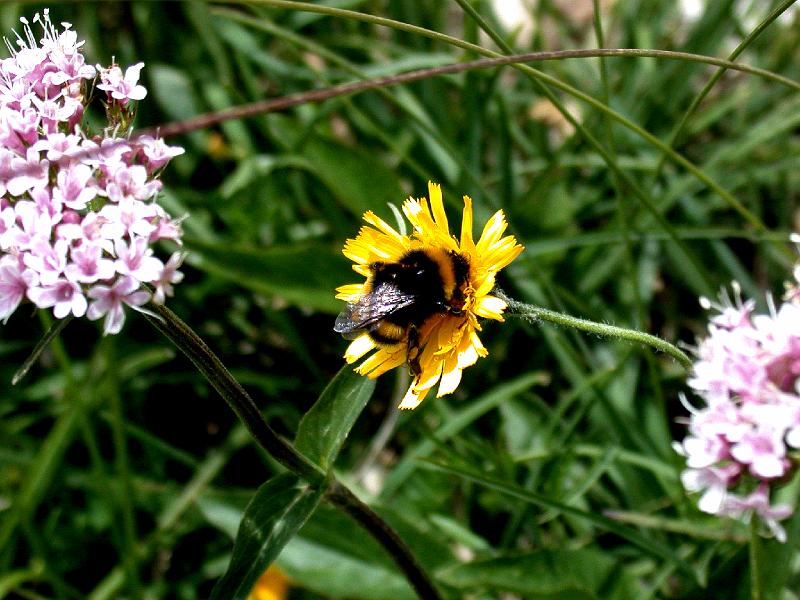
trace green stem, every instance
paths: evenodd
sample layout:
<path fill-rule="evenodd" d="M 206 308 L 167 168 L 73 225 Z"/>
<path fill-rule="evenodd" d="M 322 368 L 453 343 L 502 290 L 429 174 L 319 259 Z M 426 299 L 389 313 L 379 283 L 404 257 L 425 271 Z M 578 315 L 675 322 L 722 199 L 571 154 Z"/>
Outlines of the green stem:
<path fill-rule="evenodd" d="M 390 554 L 396 563 L 403 571 L 422 600 L 437 600 L 441 597 L 428 578 L 403 540 L 384 520 L 367 505 L 357 498 L 349 489 L 335 480 L 326 493 L 326 499 L 334 505 L 340 508 L 355 520 L 380 542 Z"/>
<path fill-rule="evenodd" d="M 30 355 L 26 359 L 12 377 L 11 384 L 15 385 L 21 381 L 25 376 L 44 350 L 50 343 L 71 321 L 73 317 L 71 314 L 63 319 L 60 319 L 51 324 L 48 329 L 42 337 L 37 343 Z"/>
<path fill-rule="evenodd" d="M 691 370 L 692 362 L 690 358 L 675 346 L 664 340 L 655 336 L 635 330 L 595 322 L 575 317 L 547 309 L 519 302 L 511 299 L 496 290 L 494 293 L 508 304 L 509 309 L 505 314 L 514 315 L 533 320 L 541 320 L 578 329 L 599 335 L 623 339 L 650 346 L 665 353 L 674 358 L 687 370 Z"/>
<path fill-rule="evenodd" d="M 292 445 L 283 439 L 267 424 L 255 403 L 252 399 L 200 337 L 175 314 L 165 306 L 151 303 L 150 308 L 155 314 L 143 313 L 148 320 L 178 348 L 187 356 L 223 398 L 247 428 L 256 441 L 271 455 L 289 470 L 300 476 L 313 485 L 324 485 L 326 478 L 325 472 L 294 449 Z"/>
<path fill-rule="evenodd" d="M 523 64 L 529 62 L 538 62 L 579 58 L 617 57 L 624 58 L 657 58 L 702 63 L 756 75 L 800 91 L 800 83 L 767 70 L 698 54 L 652 49 L 583 49 L 533 52 L 503 56 L 475 45 L 421 28 L 411 26 L 394 28 L 406 30 L 410 29 L 416 33 L 425 32 L 427 36 L 467 50 L 472 50 L 489 57 L 470 61 L 410 71 L 394 75 L 372 78 L 268 99 L 200 115 L 183 120 L 138 130 L 137 135 L 158 135 L 165 138 L 207 128 L 226 121 L 247 118 L 304 104 L 324 101 L 332 98 L 445 75 L 504 66 L 513 66 L 540 80 L 582 100 L 641 137 L 660 150 L 668 157 L 683 166 L 704 183 L 709 183 L 687 159 L 628 119 L 591 96 L 561 81 Z M 319 5 L 296 3 L 311 12 L 322 12 Z M 382 24 L 385 18 L 361 19 Z M 340 11 L 352 15 L 366 16 L 352 11 Z M 395 25 L 399 22 L 387 20 Z"/>
<path fill-rule="evenodd" d="M 200 337 L 176 315 L 165 306 L 151 303 L 149 307 L 153 314 L 143 313 L 149 321 L 187 356 L 229 405 L 261 447 L 288 469 L 306 480 L 313 486 L 327 486 L 326 495 L 327 500 L 350 515 L 372 536 L 384 547 L 423 600 L 439 600 L 440 596 L 408 547 L 394 530 L 368 506 L 362 502 L 347 488 L 301 454 L 289 443 L 278 436 L 266 422 L 252 399 Z"/>
<path fill-rule="evenodd" d="M 750 569 L 751 591 L 751 600 L 763 600 L 764 596 L 763 579 L 763 561 L 764 559 L 761 539 L 758 532 L 759 526 L 757 515 L 755 513 L 751 515 L 749 531 L 750 531 L 749 550 Z"/>

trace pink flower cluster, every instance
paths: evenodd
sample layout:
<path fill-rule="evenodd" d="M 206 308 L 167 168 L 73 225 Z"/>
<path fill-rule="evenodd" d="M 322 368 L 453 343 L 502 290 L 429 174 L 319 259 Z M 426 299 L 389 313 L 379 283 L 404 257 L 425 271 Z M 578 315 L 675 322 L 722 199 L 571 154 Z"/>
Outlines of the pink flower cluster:
<path fill-rule="evenodd" d="M 38 44 L 27 20 L 22 18 L 24 38 L 17 35 L 15 45 L 5 40 L 11 56 L 0 60 L 0 318 L 4 323 L 23 301 L 28 300 L 41 309 L 50 308 L 56 318 L 88 316 L 92 320 L 104 317 L 104 333 L 119 333 L 125 318 L 125 306 L 136 308 L 151 300 L 161 303 L 183 276 L 178 270 L 184 254 L 175 251 L 166 263 L 154 256 L 152 245 L 159 240 L 170 240 L 180 246 L 180 226 L 154 201 L 162 186 L 157 176 L 166 163 L 184 149 L 166 146 L 162 140 L 144 136 L 133 139 L 116 137 L 131 117 L 129 102 L 143 98 L 147 91 L 137 82 L 143 63 L 128 68 L 124 75 L 117 65 L 106 69 L 86 65 L 80 49 L 83 44 L 67 22 L 59 33 L 45 13 L 34 18 L 44 32 Z M 105 92 L 104 106 L 114 129 L 112 134 L 90 137 L 80 127 L 87 102 L 86 87 L 99 74 L 97 89 Z"/>
<path fill-rule="evenodd" d="M 790 457 L 800 449 L 800 296 L 793 285 L 779 308 L 770 302 L 770 314 L 754 314 L 755 304 L 752 300 L 742 302 L 739 288 L 734 284 L 735 300 L 724 298 L 708 327 L 709 336 L 701 341 L 689 386 L 706 401 L 703 409 L 690 408 L 689 434 L 675 449 L 686 457 L 688 468 L 681 474 L 684 487 L 691 492 L 702 492 L 698 507 L 708 513 L 744 518 L 754 514 L 760 517 L 778 540 L 785 541 L 786 535 L 779 522 L 792 514 L 792 506 L 770 502 L 770 493 L 796 473 L 796 461 Z M 701 299 L 704 308 L 712 308 L 708 299 Z"/>

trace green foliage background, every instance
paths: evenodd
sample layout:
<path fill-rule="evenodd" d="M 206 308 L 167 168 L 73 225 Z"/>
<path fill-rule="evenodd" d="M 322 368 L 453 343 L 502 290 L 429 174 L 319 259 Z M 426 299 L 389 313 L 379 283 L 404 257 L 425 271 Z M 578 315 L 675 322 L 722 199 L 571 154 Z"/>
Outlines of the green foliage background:
<path fill-rule="evenodd" d="M 501 207 L 526 251 L 503 275 L 502 288 L 519 300 L 693 344 L 706 326 L 698 295 L 713 296 L 733 279 L 766 310 L 764 291 L 780 294 L 795 257 L 785 242 L 798 225 L 800 95 L 794 89 L 744 73 L 727 72 L 688 121 L 674 148 L 756 216 L 750 220 L 686 168 L 663 156 L 653 144 L 563 91 L 550 88 L 629 179 L 620 179 L 585 135 L 571 132 L 531 76 L 506 67 L 435 78 L 233 122 L 170 140 L 188 150 L 167 168 L 162 205 L 185 219 L 186 279 L 167 304 L 204 338 L 256 400 L 272 426 L 291 440 L 303 416 L 340 368 L 346 343 L 332 331 L 335 286 L 359 280 L 339 251 L 368 208 L 393 221 L 389 204 L 426 194 L 427 180 L 440 182 L 454 223 L 465 193 L 476 200 L 476 224 Z M 487 323 L 482 337 L 491 355 L 466 371 L 457 393 L 399 415 L 394 409 L 408 375 L 384 375 L 335 462 L 336 472 L 396 527 L 448 598 L 709 598 L 744 598 L 750 595 L 746 527 L 700 514 L 679 483 L 681 462 L 669 445 L 684 436 L 679 399 L 686 375 L 674 361 L 644 348 L 511 318 L 505 324 Z M 0 598 L 206 598 L 227 567 L 241 514 L 258 487 L 281 468 L 258 448 L 205 381 L 140 317 L 131 313 L 121 336 L 102 338 L 96 324 L 73 321 L 21 385 L 0 387 Z M 267 3 L 66 2 L 51 6 L 54 22 L 73 22 L 90 63 L 146 64 L 137 124 L 142 127 L 343 82 L 477 58 L 477 54 L 414 32 L 349 18 L 271 7 Z M 323 503 L 276 561 L 294 582 L 290 598 L 412 599 L 413 592 L 387 555 L 348 518 Z M 558 60 L 531 65 L 607 105 L 665 142 L 715 68 L 696 63 L 638 58 Z M 713 0 L 696 20 L 685 19 L 674 0 L 621 0 L 601 3 L 605 47 L 674 49 L 725 58 L 779 2 Z M 535 32 L 528 40 L 503 27 L 487 1 L 470 3 L 516 52 L 597 47 L 596 24 L 569 2 L 542 0 L 530 12 Z M 333 0 L 319 3 L 395 20 L 497 50 L 489 35 L 455 2 Z M 775 21 L 745 50 L 741 61 L 799 80 L 798 16 Z M 2 329 L 0 381 L 8 382 L 50 321 L 22 307 Z M 787 522 L 789 544 L 764 541 L 770 598 L 799 588 L 796 517 Z M 43 5 L 5 2 L 0 8 L 0 31 L 9 32 Z M 631 180 L 662 217 L 656 220 L 630 185 Z M 783 492 L 794 502 L 798 487 L 792 481 Z"/>

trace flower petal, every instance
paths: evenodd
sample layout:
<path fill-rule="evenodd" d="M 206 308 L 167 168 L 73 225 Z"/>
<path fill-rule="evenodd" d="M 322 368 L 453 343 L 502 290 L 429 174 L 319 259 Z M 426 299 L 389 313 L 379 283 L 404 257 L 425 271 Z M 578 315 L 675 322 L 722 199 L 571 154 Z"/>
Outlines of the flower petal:
<path fill-rule="evenodd" d="M 350 364 L 359 359 L 376 346 L 375 342 L 371 339 L 367 333 L 364 333 L 351 342 L 346 351 L 344 357 L 347 363 Z"/>
<path fill-rule="evenodd" d="M 475 314 L 482 317 L 493 319 L 499 321 L 504 321 L 502 314 L 507 307 L 507 303 L 503 300 L 494 296 L 486 295 L 478 300 L 474 309 Z"/>
<path fill-rule="evenodd" d="M 462 217 L 460 244 L 461 251 L 470 254 L 474 253 L 475 249 L 472 232 L 473 228 L 473 221 L 472 200 L 468 195 L 463 196 L 464 206 Z"/>

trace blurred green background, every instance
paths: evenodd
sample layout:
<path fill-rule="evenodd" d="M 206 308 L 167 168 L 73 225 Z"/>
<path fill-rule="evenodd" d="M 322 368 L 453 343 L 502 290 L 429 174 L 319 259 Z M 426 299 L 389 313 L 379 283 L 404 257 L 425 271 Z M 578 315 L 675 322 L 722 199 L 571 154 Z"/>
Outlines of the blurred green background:
<path fill-rule="evenodd" d="M 500 207 L 525 251 L 499 281 L 510 297 L 590 319 L 635 328 L 691 346 L 706 327 L 698 296 L 715 294 L 734 279 L 765 309 L 764 291 L 780 295 L 796 255 L 785 242 L 798 225 L 800 95 L 790 87 L 740 72 L 726 72 L 689 119 L 675 143 L 676 150 L 753 214 L 749 220 L 720 194 L 639 135 L 576 98 L 509 67 L 435 78 L 227 123 L 167 141 L 187 148 L 165 171 L 162 205 L 185 222 L 186 277 L 167 304 L 202 336 L 253 396 L 273 427 L 291 439 L 301 418 L 341 366 L 346 342 L 332 331 L 338 285 L 360 281 L 340 251 L 368 208 L 394 223 L 390 204 L 426 194 L 428 179 L 442 184 L 452 222 L 459 223 L 462 193 L 476 201 L 476 229 Z M 481 336 L 490 356 L 466 371 L 457 393 L 399 415 L 394 409 L 408 376 L 400 371 L 383 376 L 336 463 L 338 474 L 395 525 L 448 596 L 462 598 L 748 598 L 746 527 L 700 514 L 679 483 L 680 461 L 669 444 L 685 435 L 679 398 L 686 376 L 674 361 L 644 348 L 511 318 L 504 324 L 487 323 Z M 0 598 L 205 598 L 226 567 L 241 512 L 255 489 L 279 469 L 250 439 L 219 397 L 143 318 L 131 312 L 121 335 L 102 338 L 97 324 L 74 320 L 20 386 L 0 385 Z M 138 105 L 139 129 L 256 101 L 345 82 L 477 58 L 479 54 L 398 26 L 251 3 L 155 2 L 52 3 L 53 22 L 71 21 L 90 64 L 146 64 L 141 76 L 149 96 Z M 494 34 L 516 52 L 597 47 L 599 31 L 605 47 L 673 49 L 724 58 L 780 3 L 720 0 L 697 4 L 667 0 L 601 1 L 596 21 L 591 0 L 522 2 L 469 2 L 486 23 L 476 21 L 456 2 L 333 0 L 313 3 L 391 19 L 499 51 Z M 344 515 L 323 507 L 284 551 L 277 564 L 292 580 L 288 598 L 402 599 L 414 596 L 389 558 Z M 532 66 L 598 100 L 665 142 L 716 68 L 696 63 L 639 58 L 557 60 Z M 775 21 L 745 49 L 741 61 L 799 80 L 798 17 L 792 12 Z M 2 327 L 0 381 L 8 382 L 50 321 L 24 306 Z M 771 591 L 798 589 L 796 517 L 784 547 L 767 541 Z M 0 29 L 8 36 L 45 4 L 2 3 Z M 545 93 L 564 103 L 584 131 L 576 131 Z"/>

